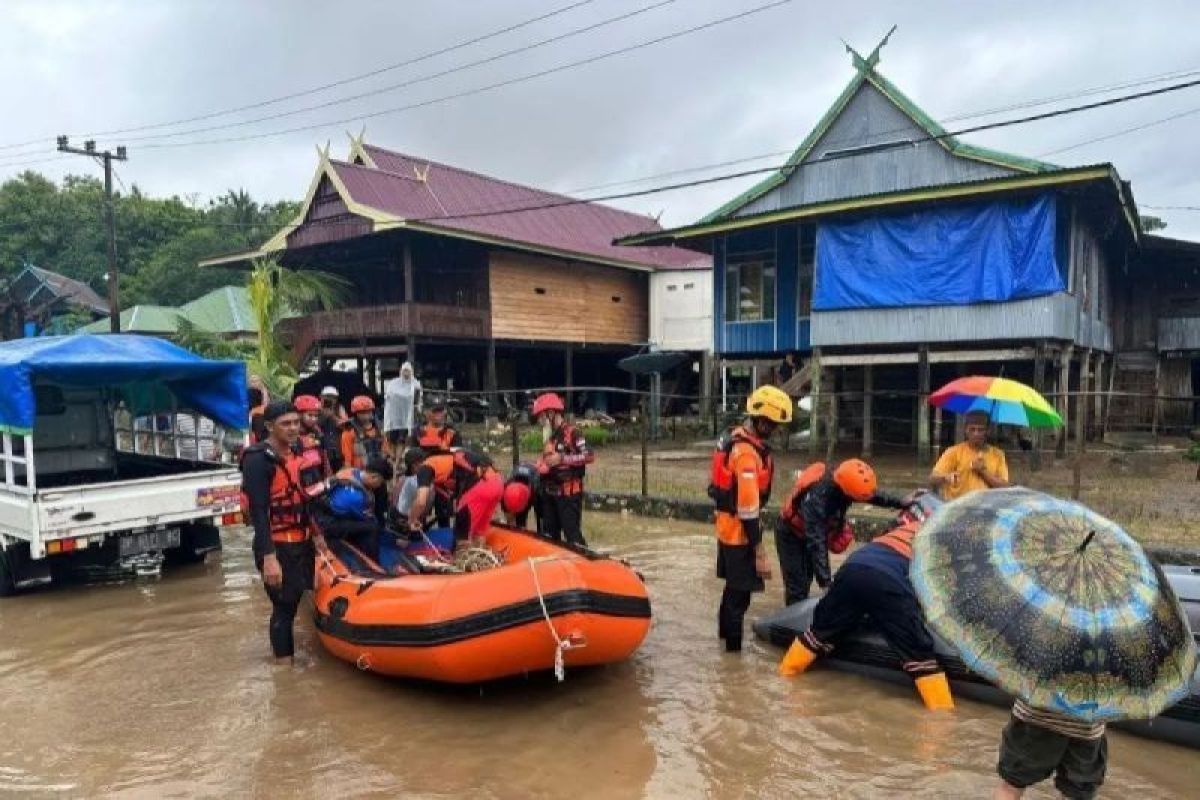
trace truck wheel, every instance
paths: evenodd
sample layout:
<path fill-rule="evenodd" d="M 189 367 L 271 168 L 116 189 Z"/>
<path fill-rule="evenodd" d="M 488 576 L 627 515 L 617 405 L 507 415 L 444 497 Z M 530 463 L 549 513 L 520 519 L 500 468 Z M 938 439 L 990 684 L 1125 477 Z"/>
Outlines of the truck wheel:
<path fill-rule="evenodd" d="M 181 530 L 179 547 L 166 549 L 163 553 L 166 562 L 173 565 L 184 565 L 202 563 L 209 552 L 221 550 L 219 530 L 216 526 L 204 524 L 185 525 Z"/>

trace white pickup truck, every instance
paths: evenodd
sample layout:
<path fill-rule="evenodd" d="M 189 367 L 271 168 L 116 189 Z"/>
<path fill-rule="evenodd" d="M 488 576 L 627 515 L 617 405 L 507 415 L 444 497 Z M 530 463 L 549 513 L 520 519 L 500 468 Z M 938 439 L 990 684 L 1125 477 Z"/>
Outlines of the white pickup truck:
<path fill-rule="evenodd" d="M 36 410 L 32 434 L 3 433 L 0 494 L 0 596 L 79 572 L 120 573 L 153 571 L 164 562 L 184 563 L 202 560 L 206 553 L 220 548 L 219 526 L 240 523 L 240 474 L 236 467 L 218 460 L 230 456 L 214 434 L 217 429 L 198 415 L 188 414 L 190 425 L 182 426 L 183 413 L 158 415 L 167 425 L 149 425 L 143 431 L 120 409 L 117 392 L 105 387 L 76 388 L 39 380 L 33 386 Z"/>

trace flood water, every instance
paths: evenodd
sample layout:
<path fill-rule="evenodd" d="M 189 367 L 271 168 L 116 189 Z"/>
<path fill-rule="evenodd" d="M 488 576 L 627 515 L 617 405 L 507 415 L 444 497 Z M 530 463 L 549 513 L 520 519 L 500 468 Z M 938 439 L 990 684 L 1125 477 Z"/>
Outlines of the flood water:
<path fill-rule="evenodd" d="M 590 540 L 633 561 L 647 578 L 654 606 L 654 626 L 642 650 L 629 663 L 590 671 L 571 671 L 562 685 L 547 676 L 480 688 L 449 689 L 379 678 L 324 654 L 305 611 L 298 626 L 298 664 L 290 669 L 270 664 L 266 634 L 268 606 L 252 564 L 245 530 L 228 537 L 224 552 L 203 566 L 170 570 L 162 580 L 105 586 L 59 588 L 0 601 L 0 793 L 33 797 L 360 797 L 605 798 L 986 797 L 994 782 L 994 760 L 1006 711 L 962 700 L 954 714 L 928 714 L 911 689 L 820 669 L 791 682 L 775 676 L 779 652 L 748 639 L 745 653 L 727 656 L 715 639 L 715 611 L 721 584 L 712 576 L 713 545 L 706 526 L 594 514 L 586 519 Z M 1110 733 L 1110 772 L 1102 797 L 1197 797 L 1200 761 L 1196 751 Z M 778 579 L 751 609 L 751 618 L 780 604 Z M 1055 797 L 1047 783 L 1027 797 Z"/>

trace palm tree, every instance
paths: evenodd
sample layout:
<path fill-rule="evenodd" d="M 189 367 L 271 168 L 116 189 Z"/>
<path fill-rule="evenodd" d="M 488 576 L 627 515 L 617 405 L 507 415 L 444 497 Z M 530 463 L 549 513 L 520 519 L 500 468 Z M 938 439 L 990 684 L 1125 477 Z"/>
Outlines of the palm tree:
<path fill-rule="evenodd" d="M 272 394 L 286 394 L 299 376 L 288 361 L 286 351 L 275 333 L 280 321 L 288 314 L 332 309 L 344 303 L 349 293 L 350 285 L 345 279 L 325 272 L 306 270 L 292 270 L 284 267 L 273 259 L 256 259 L 253 264 L 247 286 L 252 311 L 257 325 L 257 349 L 246 365 L 249 371 L 262 377 Z"/>

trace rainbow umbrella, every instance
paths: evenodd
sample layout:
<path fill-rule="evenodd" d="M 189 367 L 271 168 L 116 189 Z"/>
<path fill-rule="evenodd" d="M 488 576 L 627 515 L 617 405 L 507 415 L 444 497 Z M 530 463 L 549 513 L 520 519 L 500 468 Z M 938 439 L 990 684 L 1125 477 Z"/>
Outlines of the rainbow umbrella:
<path fill-rule="evenodd" d="M 934 392 L 929 399 L 931 405 L 956 413 L 982 412 L 987 414 L 993 423 L 1014 425 L 1033 428 L 1061 427 L 1063 423 L 1059 415 L 1040 393 L 1025 384 L 1013 380 L 997 377 L 971 376 L 954 380 Z"/>

